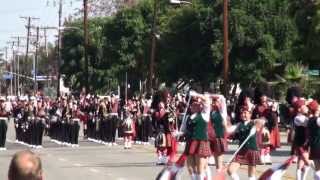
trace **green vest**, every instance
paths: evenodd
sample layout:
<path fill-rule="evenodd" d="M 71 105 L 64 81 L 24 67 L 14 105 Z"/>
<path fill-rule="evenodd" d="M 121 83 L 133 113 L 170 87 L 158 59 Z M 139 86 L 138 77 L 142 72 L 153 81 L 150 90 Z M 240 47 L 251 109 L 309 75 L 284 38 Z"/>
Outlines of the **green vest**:
<path fill-rule="evenodd" d="M 211 112 L 210 117 L 211 122 L 214 128 L 215 133 L 217 138 L 223 138 L 224 136 L 224 132 L 225 130 L 223 124 L 223 119 L 220 113 L 221 112 L 215 111 L 217 112 Z"/>
<path fill-rule="evenodd" d="M 246 125 L 245 125 L 244 121 L 243 123 L 242 121 L 238 127 L 237 135 L 239 140 L 239 145 L 241 145 L 248 136 L 250 133 L 251 128 L 253 127 L 253 123 L 251 122 Z M 254 150 L 258 150 L 258 148 L 256 140 L 256 135 L 252 135 L 243 147 L 243 149 Z"/>
<path fill-rule="evenodd" d="M 320 128 L 317 124 L 317 118 L 312 118 L 309 120 L 308 127 L 309 131 L 309 135 L 310 147 L 313 148 L 320 148 Z"/>
<path fill-rule="evenodd" d="M 191 119 L 193 126 L 192 139 L 195 140 L 208 140 L 207 131 L 207 123 L 203 118 L 201 114 L 202 113 L 198 113 L 195 117 L 196 118 Z"/>

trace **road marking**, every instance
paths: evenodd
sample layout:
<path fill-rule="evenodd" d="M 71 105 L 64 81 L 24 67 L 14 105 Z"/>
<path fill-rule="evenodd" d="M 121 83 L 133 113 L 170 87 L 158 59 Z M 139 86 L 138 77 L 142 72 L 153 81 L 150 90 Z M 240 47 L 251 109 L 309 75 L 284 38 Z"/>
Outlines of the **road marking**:
<path fill-rule="evenodd" d="M 96 169 L 92 168 L 88 169 L 92 172 L 96 173 L 100 172 Z"/>
<path fill-rule="evenodd" d="M 58 158 L 59 161 L 66 162 L 67 160 L 63 158 Z"/>
<path fill-rule="evenodd" d="M 10 139 L 5 140 L 10 143 L 13 143 L 16 142 Z"/>
<path fill-rule="evenodd" d="M 82 165 L 78 163 L 74 163 L 73 166 L 79 167 L 83 166 Z"/>
<path fill-rule="evenodd" d="M 121 178 L 117 178 L 117 180 L 127 180 L 125 178 L 119 177 Z"/>

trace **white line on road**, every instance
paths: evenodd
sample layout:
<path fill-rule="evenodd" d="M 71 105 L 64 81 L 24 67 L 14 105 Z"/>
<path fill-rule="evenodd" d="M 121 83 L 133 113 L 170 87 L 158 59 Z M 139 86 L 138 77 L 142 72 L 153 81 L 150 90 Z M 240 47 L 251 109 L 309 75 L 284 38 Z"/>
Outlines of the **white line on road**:
<path fill-rule="evenodd" d="M 83 166 L 82 165 L 78 163 L 74 163 L 73 166 L 79 167 Z"/>
<path fill-rule="evenodd" d="M 96 173 L 100 172 L 96 169 L 92 168 L 88 169 L 92 172 Z"/>
<path fill-rule="evenodd" d="M 117 178 L 117 180 L 126 180 L 126 178 L 125 178 L 119 177 L 121 178 Z"/>
<path fill-rule="evenodd" d="M 66 162 L 67 160 L 63 158 L 58 158 L 59 161 Z"/>
<path fill-rule="evenodd" d="M 16 142 L 10 139 L 5 140 L 10 143 L 13 143 Z"/>

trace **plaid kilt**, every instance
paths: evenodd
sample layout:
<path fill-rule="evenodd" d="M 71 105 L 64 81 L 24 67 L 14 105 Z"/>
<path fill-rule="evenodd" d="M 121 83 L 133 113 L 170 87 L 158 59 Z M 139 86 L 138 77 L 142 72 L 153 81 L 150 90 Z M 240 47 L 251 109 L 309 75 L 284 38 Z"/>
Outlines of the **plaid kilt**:
<path fill-rule="evenodd" d="M 219 156 L 223 154 L 227 151 L 227 143 L 226 139 L 222 138 L 216 138 L 212 140 L 210 140 L 210 148 L 213 155 L 218 156 Z"/>
<path fill-rule="evenodd" d="M 255 166 L 261 164 L 260 156 L 259 151 L 255 150 L 243 149 L 241 150 L 240 150 L 233 161 L 241 164 L 242 165 L 246 165 Z"/>
<path fill-rule="evenodd" d="M 320 160 L 320 148 L 310 148 L 310 155 L 309 159 L 312 160 Z"/>
<path fill-rule="evenodd" d="M 205 140 L 192 140 L 192 141 L 188 143 L 186 147 L 186 151 L 188 155 L 193 155 L 191 156 L 197 155 L 203 157 L 207 157 L 211 156 L 211 152 L 210 148 L 209 141 Z"/>

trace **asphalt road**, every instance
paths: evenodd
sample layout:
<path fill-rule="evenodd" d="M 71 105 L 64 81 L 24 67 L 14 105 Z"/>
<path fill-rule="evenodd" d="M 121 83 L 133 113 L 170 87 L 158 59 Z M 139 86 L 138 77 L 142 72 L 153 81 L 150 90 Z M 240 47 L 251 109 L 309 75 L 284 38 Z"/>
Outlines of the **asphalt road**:
<path fill-rule="evenodd" d="M 80 140 L 80 148 L 63 147 L 52 142 L 46 137 L 44 139 L 43 149 L 35 149 L 33 151 L 39 154 L 42 160 L 45 177 L 45 180 L 129 180 L 150 180 L 155 179 L 156 175 L 160 172 L 163 166 L 155 166 L 156 156 L 153 145 L 134 145 L 133 149 L 127 150 L 123 149 L 122 140 L 118 139 L 120 145 L 110 147 L 85 140 Z M 0 179 L 6 180 L 8 167 L 11 157 L 16 152 L 23 149 L 28 149 L 28 147 L 13 142 L 15 136 L 12 123 L 10 123 L 8 132 L 7 151 L 0 151 Z M 288 158 L 290 146 L 283 144 L 283 146 L 275 152 L 273 154 L 273 165 L 283 162 Z M 296 165 L 294 164 L 288 170 L 283 179 L 295 179 L 295 171 Z M 241 179 L 248 179 L 246 174 L 247 170 L 246 166 L 242 166 L 239 172 Z M 229 145 L 230 150 L 225 157 L 225 161 L 227 161 L 235 150 L 237 146 L 235 145 Z M 272 166 L 262 165 L 257 167 L 257 176 Z M 185 168 L 181 179 L 186 180 L 190 180 Z M 308 179 L 312 179 L 313 173 L 314 172 L 310 171 Z M 183 146 L 178 149 L 182 150 Z M 283 140 L 287 137 L 283 136 Z"/>

